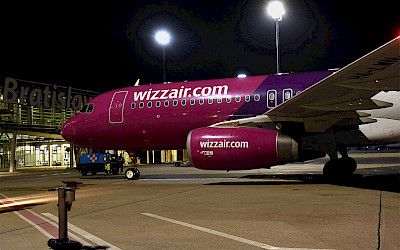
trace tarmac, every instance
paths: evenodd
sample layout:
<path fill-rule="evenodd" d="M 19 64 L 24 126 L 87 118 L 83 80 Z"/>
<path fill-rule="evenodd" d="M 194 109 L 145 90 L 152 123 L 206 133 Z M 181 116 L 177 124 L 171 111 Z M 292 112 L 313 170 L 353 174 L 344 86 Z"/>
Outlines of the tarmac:
<path fill-rule="evenodd" d="M 302 163 L 288 164 L 272 168 L 243 171 L 206 171 L 188 167 L 176 167 L 164 164 L 140 166 L 141 178 L 136 181 L 126 180 L 122 175 L 108 176 L 101 173 L 97 175 L 80 176 L 75 170 L 58 167 L 54 169 L 26 168 L 17 169 L 17 174 L 2 173 L 0 179 L 0 192 L 11 199 L 34 196 L 47 198 L 41 204 L 11 213 L 0 213 L 0 236 L 3 249 L 44 249 L 48 239 L 57 233 L 57 210 L 56 191 L 46 191 L 61 184 L 60 180 L 76 180 L 83 183 L 76 193 L 76 199 L 69 214 L 70 236 L 78 238 L 84 245 L 107 246 L 111 249 L 387 249 L 400 249 L 400 157 L 400 153 L 355 152 L 351 155 L 357 160 L 360 166 L 351 178 L 338 182 L 327 181 L 322 175 L 322 168 L 326 158 Z M 43 219 L 43 223 L 33 223 L 39 218 Z M 49 225 L 45 231 L 47 223 L 52 223 L 54 231 Z"/>

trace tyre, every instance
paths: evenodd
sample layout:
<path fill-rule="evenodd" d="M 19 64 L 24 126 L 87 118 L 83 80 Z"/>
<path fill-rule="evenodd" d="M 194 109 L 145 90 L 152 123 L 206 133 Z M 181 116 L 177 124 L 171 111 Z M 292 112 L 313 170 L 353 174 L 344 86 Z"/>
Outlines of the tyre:
<path fill-rule="evenodd" d="M 323 175 L 329 179 L 338 181 L 339 180 L 344 180 L 348 178 L 353 174 L 357 167 L 357 163 L 356 162 L 353 158 L 349 157 L 344 157 L 346 158 L 336 159 L 332 159 L 327 162 L 324 167 L 323 171 Z"/>
<path fill-rule="evenodd" d="M 137 169 L 133 168 L 130 168 L 125 171 L 125 177 L 129 180 L 135 180 L 139 179 L 140 175 L 140 171 Z"/>

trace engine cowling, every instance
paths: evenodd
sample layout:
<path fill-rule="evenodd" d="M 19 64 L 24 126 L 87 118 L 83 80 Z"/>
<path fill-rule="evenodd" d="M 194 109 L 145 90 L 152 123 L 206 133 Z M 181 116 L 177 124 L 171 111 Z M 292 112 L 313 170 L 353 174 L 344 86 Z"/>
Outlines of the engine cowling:
<path fill-rule="evenodd" d="M 275 131 L 254 128 L 234 127 L 206 127 L 193 130 L 189 134 L 187 140 L 187 147 L 190 160 L 196 168 L 214 170 L 241 170 L 268 167 L 283 163 L 297 161 L 298 159 L 298 143 L 291 138 Z"/>

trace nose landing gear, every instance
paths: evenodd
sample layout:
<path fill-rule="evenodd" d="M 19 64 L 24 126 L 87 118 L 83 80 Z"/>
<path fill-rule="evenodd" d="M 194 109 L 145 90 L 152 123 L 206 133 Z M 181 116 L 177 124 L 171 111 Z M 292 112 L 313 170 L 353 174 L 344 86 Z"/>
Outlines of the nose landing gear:
<path fill-rule="evenodd" d="M 139 179 L 140 175 L 140 171 L 136 168 L 128 168 L 125 172 L 125 177 L 129 180 L 135 180 Z"/>

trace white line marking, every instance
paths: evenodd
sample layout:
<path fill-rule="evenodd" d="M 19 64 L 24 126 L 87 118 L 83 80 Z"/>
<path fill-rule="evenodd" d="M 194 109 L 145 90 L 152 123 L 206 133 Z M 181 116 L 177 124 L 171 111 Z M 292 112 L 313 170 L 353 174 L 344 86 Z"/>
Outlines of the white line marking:
<path fill-rule="evenodd" d="M 240 237 L 224 233 L 210 229 L 195 225 L 184 222 L 179 221 L 165 217 L 156 215 L 149 213 L 140 213 L 143 215 L 158 219 L 172 223 L 183 226 L 187 227 L 204 232 L 218 236 L 233 240 L 247 244 L 265 249 L 274 249 L 272 250 L 281 249 L 288 249 L 292 250 L 299 249 L 309 249 L 307 248 L 285 248 L 277 247 L 258 242 Z"/>
<path fill-rule="evenodd" d="M 86 231 L 75 226 L 70 223 L 68 223 L 68 229 L 75 232 L 76 233 L 87 239 L 96 244 L 100 246 L 105 246 L 109 247 L 106 249 L 115 250 L 121 250 L 121 249 L 113 245 L 108 242 L 103 240 L 98 237 L 93 235 Z M 42 213 L 42 215 L 43 215 L 51 219 L 51 220 L 58 221 L 58 217 L 50 213 Z"/>
<path fill-rule="evenodd" d="M 166 179 L 158 178 L 142 178 L 139 180 L 144 181 L 183 181 L 204 180 L 237 180 L 237 178 L 236 177 L 228 178 L 217 178 L 212 177 L 208 178 L 170 178 Z"/>
<path fill-rule="evenodd" d="M 14 211 L 15 214 L 19 217 L 26 222 L 31 225 L 48 238 L 54 238 L 53 234 L 52 236 L 52 231 L 47 228 L 49 227 L 43 227 L 42 228 L 43 224 L 38 224 L 34 222 L 38 220 L 36 219 L 38 218 L 45 222 L 51 224 L 54 228 L 58 229 L 58 225 L 41 216 L 33 211 L 29 209 L 24 209 L 20 211 Z M 79 237 L 77 235 L 70 233 L 69 235 L 75 240 L 77 240 L 82 243 L 86 245 L 91 246 L 90 244 Z M 1 196 L 12 202 L 16 202 L 2 194 L 0 194 L 0 198 Z M 37 218 L 34 218 L 36 216 Z M 20 213 L 22 212 L 23 214 Z M 58 217 L 57 220 L 58 222 Z"/>
<path fill-rule="evenodd" d="M 53 236 L 45 230 L 35 223 L 21 215 L 19 212 L 15 211 L 14 212 L 15 214 L 23 220 L 34 227 L 40 232 L 48 238 L 50 239 L 54 237 Z M 46 219 L 45 221 L 47 221 Z"/>
<path fill-rule="evenodd" d="M 88 242 L 84 240 L 78 236 L 72 233 L 68 232 L 68 234 L 69 238 L 73 238 L 84 245 L 90 246 L 94 246 Z M 44 230 L 37 225 L 25 218 L 20 215 L 19 216 L 30 224 L 31 224 L 45 235 L 49 237 L 49 238 L 53 238 L 48 232 Z M 30 210 L 30 212 L 34 214 L 36 216 L 49 223 L 57 228 L 58 228 L 58 225 L 51 221 Z M 58 222 L 58 218 L 56 216 L 57 220 Z"/>

